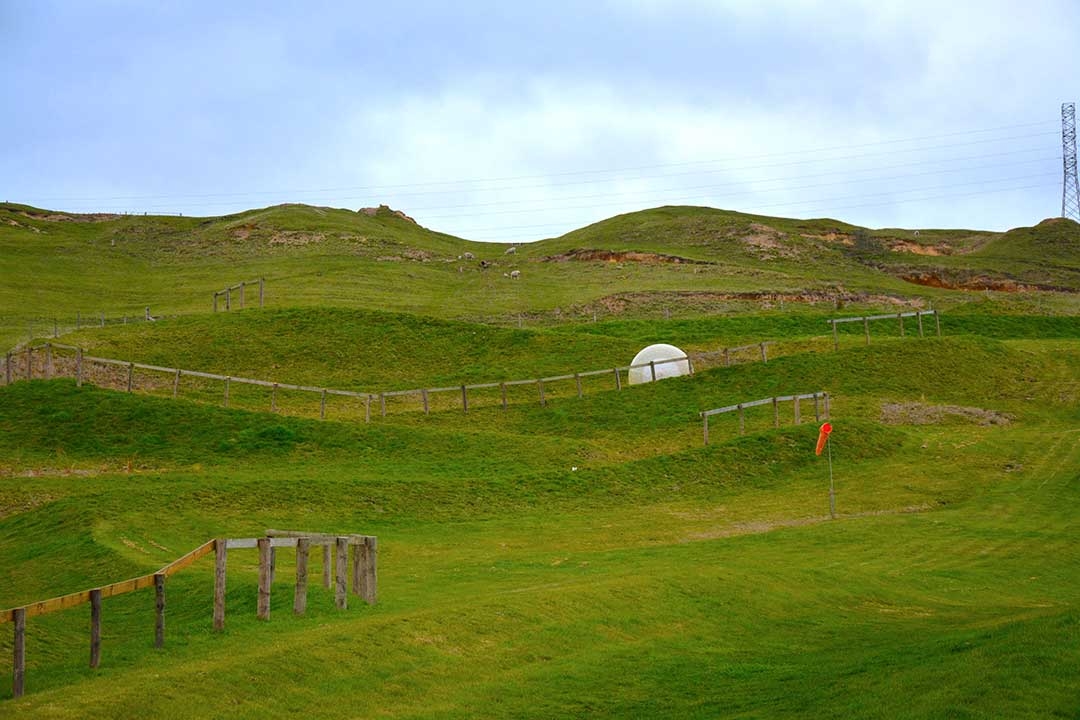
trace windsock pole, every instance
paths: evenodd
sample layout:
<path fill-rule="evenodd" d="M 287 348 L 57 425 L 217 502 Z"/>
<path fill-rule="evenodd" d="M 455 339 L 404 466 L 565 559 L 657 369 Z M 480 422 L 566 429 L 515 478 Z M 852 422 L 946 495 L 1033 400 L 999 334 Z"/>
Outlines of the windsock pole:
<path fill-rule="evenodd" d="M 831 459 L 831 443 L 827 438 L 826 443 L 829 472 L 829 478 L 830 482 L 829 491 L 830 518 L 835 520 L 835 498 L 833 478 L 833 473 Z"/>

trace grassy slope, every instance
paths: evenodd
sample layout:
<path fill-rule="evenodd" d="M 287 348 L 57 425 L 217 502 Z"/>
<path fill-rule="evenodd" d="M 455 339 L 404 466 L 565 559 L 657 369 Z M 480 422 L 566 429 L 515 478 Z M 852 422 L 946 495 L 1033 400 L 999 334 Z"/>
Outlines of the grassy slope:
<path fill-rule="evenodd" d="M 29 218 L 0 205 L 0 253 L 0 336 L 13 340 L 25 318 L 77 308 L 129 311 L 149 302 L 173 317 L 159 323 L 85 331 L 71 338 L 100 354 L 296 382 L 382 389 L 566 372 L 625 363 L 640 344 L 665 339 L 695 350 L 764 339 L 779 340 L 768 365 L 744 364 L 616 393 L 608 378 L 591 381 L 582 400 L 568 387 L 551 388 L 547 409 L 524 391 L 505 412 L 480 396 L 466 418 L 446 404 L 431 414 L 394 412 L 369 424 L 311 420 L 318 406 L 284 394 L 278 401 L 290 417 L 234 409 L 267 407 L 265 393 L 233 388 L 232 410 L 165 398 L 113 393 L 61 380 L 0 389 L 0 607 L 150 571 L 211 536 L 255 534 L 275 525 L 380 535 L 380 604 L 335 612 L 328 592 L 315 588 L 307 617 L 291 617 L 290 558 L 282 557 L 269 626 L 254 620 L 254 557 L 230 554 L 228 631 L 210 633 L 208 562 L 170 580 L 166 652 L 150 648 L 145 592 L 106 602 L 103 668 L 85 669 L 85 613 L 75 610 L 30 621 L 28 697 L 0 708 L 5 717 L 184 716 L 286 717 L 314 711 L 325 717 L 803 717 L 1043 717 L 1075 713 L 1080 632 L 1076 607 L 1080 360 L 1075 298 L 1067 295 L 968 296 L 907 286 L 871 266 L 910 260 L 902 253 L 854 253 L 836 237 L 856 230 L 837 221 L 790 221 L 703 209 L 667 208 L 616 218 L 512 254 L 428 232 L 396 217 L 286 205 L 218 219 L 124 218 L 91 224 Z M 723 306 L 703 303 L 667 322 L 656 317 L 677 292 L 832 288 L 929 296 L 946 307 L 944 339 L 901 339 L 891 323 L 876 324 L 870 348 L 855 325 L 844 327 L 840 353 L 831 353 L 830 306 L 700 317 Z M 769 395 L 824 388 L 834 393 L 834 449 L 841 521 L 825 521 L 824 465 L 811 454 L 814 424 L 773 429 L 768 407 L 747 412 L 747 436 L 738 438 L 734 414 L 714 419 L 711 446 L 701 447 L 699 410 Z M 1072 273 L 1072 228 L 1052 225 L 1003 235 L 1027 238 L 1027 249 L 968 231 L 923 231 L 918 242 L 976 251 L 941 261 L 980 271 Z M 920 427 L 881 425 L 880 406 L 885 400 L 975 405 L 1012 415 L 1008 426 L 978 426 L 956 419 Z M 268 276 L 271 309 L 208 316 L 209 291 L 259 274 Z M 655 252 L 709 261 L 709 265 L 542 261 L 542 257 L 582 248 Z M 541 311 L 587 309 L 602 295 L 653 292 L 600 322 L 535 327 Z M 445 320 L 526 312 L 524 331 Z M 783 250 L 772 259 L 742 238 L 765 232 L 749 224 L 769 225 Z M 1062 251 L 1022 268 L 1019 255 L 1039 258 L 1049 230 L 1061 234 Z M 220 389 L 185 380 L 182 397 L 220 402 Z M 0 697 L 10 654 L 10 634 L 0 631 Z M 499 264 L 489 271 L 456 259 L 467 250 Z M 501 278 L 511 268 L 523 269 L 521 282 Z M 889 229 L 874 239 L 911 238 Z M 331 417 L 357 417 L 336 405 Z"/>
<path fill-rule="evenodd" d="M 105 667 L 96 681 L 80 665 L 83 625 L 73 612 L 33 621 L 31 695 L 14 707 L 37 716 L 79 716 L 116 703 L 116 692 L 164 714 L 203 715 L 212 702 L 235 703 L 239 716 L 286 715 L 314 702 L 330 716 L 477 716 L 803 714 L 918 717 L 937 714 L 1041 716 L 1067 706 L 1079 688 L 1061 681 L 1077 658 L 1075 636 L 1075 556 L 1069 537 L 1077 469 L 1076 405 L 1052 384 L 1075 374 L 1080 360 L 1074 340 L 1055 347 L 959 339 L 899 342 L 713 371 L 688 379 L 562 402 L 559 408 L 480 411 L 464 435 L 452 414 L 356 426 L 250 414 L 74 387 L 67 380 L 0 390 L 1 451 L 15 475 L 4 481 L 6 506 L 26 509 L 0 520 L 0 542 L 15 580 L 0 597 L 5 605 L 150 569 L 207 537 L 284 525 L 379 533 L 383 543 L 381 604 L 336 614 L 323 590 L 314 590 L 311 617 L 289 619 L 286 559 L 269 628 L 254 623 L 252 560 L 240 560 L 230 578 L 230 630 L 223 639 L 208 634 L 207 568 L 177 577 L 170 595 L 170 648 L 162 655 L 148 648 L 143 602 L 136 595 L 109 603 Z M 703 399 L 763 394 L 794 375 L 838 386 L 836 459 L 842 512 L 854 515 L 918 507 L 923 515 L 865 515 L 834 524 L 802 524 L 822 514 L 821 465 L 809 453 L 814 427 L 769 430 L 768 417 L 751 418 L 751 435 L 738 440 L 721 424 L 716 445 L 701 449 L 693 420 L 679 409 Z M 1018 416 L 1008 429 L 949 423 L 920 429 L 877 425 L 880 399 L 921 399 L 932 402 L 968 399 Z M 674 444 L 644 443 L 654 454 L 629 464 L 589 463 L 575 474 L 566 465 L 575 452 L 612 453 L 636 431 L 668 433 L 690 423 Z M 91 474 L 18 478 L 24 468 L 57 468 L 62 460 Z M 138 452 L 137 473 L 116 472 L 116 459 Z M 833 692 L 836 676 L 846 677 L 847 693 Z M 1038 652 L 1040 673 L 1029 672 L 1031 652 Z"/>
<path fill-rule="evenodd" d="M 505 324 L 518 314 L 591 313 L 656 313 L 658 303 L 680 315 L 698 315 L 727 308 L 720 299 L 694 301 L 685 292 L 725 295 L 736 292 L 854 291 L 936 299 L 943 303 L 956 294 L 907 284 L 876 268 L 904 262 L 942 262 L 976 271 L 996 272 L 1001 263 L 989 251 L 941 259 L 887 252 L 854 253 L 843 241 L 855 229 L 833 220 L 795 221 L 700 208 L 661 208 L 613 218 L 558 238 L 522 246 L 516 255 L 503 254 L 504 246 L 472 243 L 422 228 L 387 211 L 375 215 L 289 204 L 217 218 L 122 217 L 91 222 L 62 221 L 45 211 L 2 203 L 0 211 L 0 336 L 2 344 L 13 345 L 35 321 L 39 333 L 56 318 L 65 329 L 74 325 L 76 311 L 86 320 L 99 314 L 141 316 L 145 305 L 163 315 L 209 311 L 211 292 L 242 280 L 267 277 L 267 301 L 275 307 L 328 306 L 393 310 L 445 318 L 500 318 Z M 694 258 L 706 264 L 615 262 L 546 262 L 542 259 L 575 248 L 648 251 Z M 1027 267 L 1069 287 L 1075 286 L 1075 270 L 1058 256 L 1041 254 L 1046 227 L 1031 229 Z M 935 242 L 970 247 L 973 233 L 965 231 L 926 232 Z M 600 300 L 611 295 L 642 296 L 617 306 Z M 751 240 L 764 232 L 774 246 L 759 247 Z M 511 281 L 503 275 L 516 268 L 524 273 L 520 281 Z M 1074 227 L 1051 228 L 1073 239 Z M 884 239 L 898 231 L 880 231 Z M 458 259 L 473 252 L 475 260 Z M 494 263 L 481 269 L 479 260 Z"/>

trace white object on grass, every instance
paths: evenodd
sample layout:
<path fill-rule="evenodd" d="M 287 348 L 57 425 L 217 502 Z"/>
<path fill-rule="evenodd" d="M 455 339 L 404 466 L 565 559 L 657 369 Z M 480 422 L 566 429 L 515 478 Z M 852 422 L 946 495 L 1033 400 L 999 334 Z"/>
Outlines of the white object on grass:
<path fill-rule="evenodd" d="M 629 371 L 629 382 L 632 385 L 645 383 L 653 381 L 653 369 L 655 369 L 655 380 L 691 374 L 689 360 L 684 352 L 675 346 L 667 344 L 653 344 L 640 351 L 634 358 L 631 365 L 644 367 L 632 367 Z M 651 360 L 653 367 L 648 366 Z"/>

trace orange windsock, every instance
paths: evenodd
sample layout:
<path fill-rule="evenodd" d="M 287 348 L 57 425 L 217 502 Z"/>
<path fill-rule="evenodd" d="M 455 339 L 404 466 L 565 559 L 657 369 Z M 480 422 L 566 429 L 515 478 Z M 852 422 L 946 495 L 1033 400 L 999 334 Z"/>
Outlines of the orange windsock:
<path fill-rule="evenodd" d="M 831 424 L 827 422 L 821 425 L 815 451 L 815 455 L 821 455 L 829 436 L 833 429 Z"/>

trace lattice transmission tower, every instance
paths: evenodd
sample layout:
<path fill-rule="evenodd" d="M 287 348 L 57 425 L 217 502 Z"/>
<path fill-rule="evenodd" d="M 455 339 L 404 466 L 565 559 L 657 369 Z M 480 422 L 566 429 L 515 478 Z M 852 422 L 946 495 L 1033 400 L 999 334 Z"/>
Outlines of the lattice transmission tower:
<path fill-rule="evenodd" d="M 1062 216 L 1080 222 L 1080 184 L 1078 184 L 1077 165 L 1075 103 L 1064 103 L 1061 110 L 1062 116 L 1063 168 L 1063 182 Z"/>

